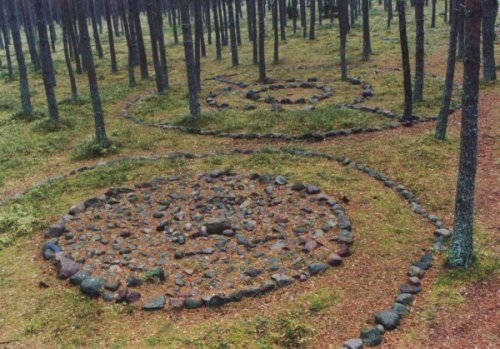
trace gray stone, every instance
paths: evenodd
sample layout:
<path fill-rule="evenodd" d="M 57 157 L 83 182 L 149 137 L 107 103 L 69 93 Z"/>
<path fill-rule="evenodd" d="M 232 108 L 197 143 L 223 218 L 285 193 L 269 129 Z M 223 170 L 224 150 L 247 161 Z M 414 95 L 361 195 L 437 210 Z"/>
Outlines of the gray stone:
<path fill-rule="evenodd" d="M 372 328 L 363 329 L 361 332 L 360 337 L 363 341 L 364 344 L 369 347 L 376 346 L 380 344 L 381 344 L 382 340 L 380 331 L 375 327 L 370 327 Z"/>
<path fill-rule="evenodd" d="M 91 277 L 90 276 L 89 272 L 81 270 L 74 274 L 69 278 L 70 283 L 75 286 L 76 286 L 80 285 L 83 281 L 85 279 L 89 277 Z"/>
<path fill-rule="evenodd" d="M 413 295 L 408 293 L 399 293 L 396 298 L 396 302 L 405 305 L 410 305 L 413 301 Z"/>
<path fill-rule="evenodd" d="M 328 267 L 328 265 L 324 263 L 320 262 L 315 262 L 317 263 L 313 263 L 308 266 L 308 270 L 310 275 L 315 275 L 324 272 Z"/>
<path fill-rule="evenodd" d="M 165 296 L 162 294 L 158 294 L 147 300 L 142 304 L 141 309 L 146 310 L 159 310 L 165 307 Z"/>
<path fill-rule="evenodd" d="M 80 264 L 75 262 L 71 259 L 61 255 L 58 253 L 55 258 L 56 262 L 56 266 L 58 270 L 58 278 L 62 279 L 66 279 L 70 277 L 79 271 L 80 267 Z"/>
<path fill-rule="evenodd" d="M 349 230 L 344 229 L 342 230 L 341 230 L 338 236 L 338 241 L 347 244 L 352 244 L 353 242 L 354 237 L 352 232 Z"/>
<path fill-rule="evenodd" d="M 80 290 L 85 294 L 91 297 L 96 297 L 100 296 L 101 292 L 101 288 L 102 289 L 105 282 L 104 278 L 100 277 L 88 277 L 83 280 L 80 285 Z"/>
<path fill-rule="evenodd" d="M 363 343 L 362 339 L 358 338 L 352 338 L 354 339 L 349 339 L 349 340 L 343 343 L 344 348 L 349 349 L 362 349 L 363 347 Z"/>
<path fill-rule="evenodd" d="M 192 309 L 201 307 L 203 304 L 202 299 L 200 298 L 189 297 L 184 299 L 184 306 L 189 309 Z"/>
<path fill-rule="evenodd" d="M 206 230 L 208 234 L 222 234 L 224 230 L 229 229 L 231 228 L 231 224 L 228 220 L 220 218 L 221 219 L 215 219 L 208 222 L 206 226 Z"/>
<path fill-rule="evenodd" d="M 438 236 L 442 237 L 446 239 L 450 237 L 452 233 L 449 229 L 443 228 L 439 229 L 438 229 L 433 233 L 437 236 Z"/>
<path fill-rule="evenodd" d="M 61 248 L 57 245 L 56 240 L 52 239 L 51 239 L 44 244 L 42 250 L 43 256 L 45 260 L 48 260 L 55 256 L 55 254 L 61 252 Z"/>
<path fill-rule="evenodd" d="M 398 313 L 392 310 L 386 310 L 376 313 L 375 318 L 377 322 L 378 323 L 382 325 L 387 330 L 392 330 L 396 329 L 399 324 L 399 320 L 400 318 Z"/>
<path fill-rule="evenodd" d="M 420 268 L 416 266 L 410 266 L 408 270 L 408 276 L 414 276 L 420 278 L 421 278 L 425 275 L 425 271 Z"/>
<path fill-rule="evenodd" d="M 288 285 L 292 283 L 293 282 L 293 278 L 284 274 L 280 273 L 276 273 L 278 274 L 274 274 L 270 277 L 278 284 L 279 287 L 283 287 Z"/>
<path fill-rule="evenodd" d="M 393 310 L 400 315 L 407 314 L 408 312 L 408 307 L 400 303 L 394 303 L 392 306 L 392 310 Z"/>

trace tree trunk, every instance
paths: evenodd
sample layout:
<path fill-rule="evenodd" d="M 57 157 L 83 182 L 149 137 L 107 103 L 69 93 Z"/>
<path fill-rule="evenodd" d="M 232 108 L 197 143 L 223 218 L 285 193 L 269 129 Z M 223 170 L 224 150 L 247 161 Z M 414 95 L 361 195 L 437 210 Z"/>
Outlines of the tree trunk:
<path fill-rule="evenodd" d="M 370 27 L 369 24 L 369 0 L 362 0 L 363 23 L 363 60 L 368 60 L 371 53 Z"/>
<path fill-rule="evenodd" d="M 403 74 L 404 80 L 405 104 L 403 118 L 404 121 L 411 122 L 413 117 L 412 116 L 412 96 L 411 75 L 409 55 L 407 33 L 406 27 L 405 6 L 405 0 L 397 0 L 397 4 L 399 19 L 399 24 L 400 42 L 402 58 Z"/>
<path fill-rule="evenodd" d="M 129 0 L 129 10 L 130 16 L 129 21 L 133 22 L 137 44 L 141 74 L 142 79 L 146 79 L 149 78 L 148 65 L 144 42 L 143 37 L 142 28 L 140 18 L 140 12 L 137 5 L 137 1 L 133 0 Z"/>
<path fill-rule="evenodd" d="M 456 194 L 454 227 L 448 259 L 448 266 L 456 268 L 469 268 L 473 261 L 473 239 L 474 195 L 477 160 L 478 114 L 478 100 L 480 65 L 481 17 L 481 2 L 476 0 L 465 0 L 465 31 L 464 86 L 459 167 Z"/>
<path fill-rule="evenodd" d="M 102 59 L 104 55 L 100 39 L 99 34 L 96 17 L 94 2 L 94 0 L 89 0 L 90 9 L 90 14 L 92 27 L 94 40 L 96 48 L 97 54 L 98 52 L 98 57 Z"/>
<path fill-rule="evenodd" d="M 465 36 L 464 27 L 464 0 L 453 0 L 456 1 L 460 1 L 459 10 L 459 16 L 457 17 L 458 27 L 458 37 L 459 35 L 458 43 L 458 47 L 457 58 L 463 60 L 464 56 L 464 34 Z"/>
<path fill-rule="evenodd" d="M 105 126 L 100 96 L 93 58 L 86 18 L 84 9 L 84 0 L 77 0 L 79 31 L 81 40 L 80 40 L 84 69 L 86 70 L 88 78 L 90 94 L 94 113 L 95 131 L 97 143 L 102 147 L 105 148 L 109 146 L 105 130 Z"/>
<path fill-rule="evenodd" d="M 415 102 L 419 102 L 423 100 L 424 76 L 424 0 L 416 0 L 415 7 L 416 36 L 416 47 L 415 64 L 416 62 L 415 71 L 415 76 L 414 93 L 413 97 Z"/>
<path fill-rule="evenodd" d="M 17 62 L 18 62 L 18 71 L 20 87 L 21 103 L 24 116 L 31 117 L 33 110 L 30 97 L 30 93 L 26 65 L 23 51 L 19 25 L 18 20 L 18 16 L 16 3 L 14 1 L 6 0 L 7 4 L 7 9 L 13 42 L 15 50 Z"/>
<path fill-rule="evenodd" d="M 120 11 L 126 39 L 128 48 L 128 69 L 129 87 L 134 87 L 137 85 L 135 77 L 135 64 L 136 50 L 131 33 L 131 29 L 133 26 L 130 22 L 127 16 L 126 3 L 127 0 L 118 0 L 119 2 Z"/>
<path fill-rule="evenodd" d="M 279 62 L 279 44 L 278 23 L 278 0 L 272 0 L 272 25 L 274 36 L 274 61 L 273 59 L 274 64 L 278 64 Z"/>
<path fill-rule="evenodd" d="M 315 8 L 316 0 L 311 0 L 310 3 L 310 26 L 309 39 L 311 40 L 315 40 L 315 18 L 316 10 Z"/>
<path fill-rule="evenodd" d="M 116 73 L 118 71 L 116 59 L 116 55 L 114 42 L 113 27 L 111 19 L 111 12 L 110 1 L 112 0 L 104 0 L 105 2 L 105 12 L 107 25 L 110 54 L 111 64 L 111 69 L 112 73 Z"/>
<path fill-rule="evenodd" d="M 265 0 L 256 0 L 257 2 L 258 22 L 259 50 L 259 78 L 260 82 L 266 82 L 266 75 L 265 52 L 265 29 L 264 12 Z"/>
<path fill-rule="evenodd" d="M 227 0 L 228 12 L 229 18 L 230 36 L 231 56 L 232 66 L 238 66 L 239 64 L 238 53 L 237 43 L 236 32 L 235 24 L 234 11 L 232 1 L 234 0 Z"/>
<path fill-rule="evenodd" d="M 432 8 L 431 23 L 431 27 L 434 28 L 435 28 L 436 24 L 436 6 L 437 0 L 432 0 Z"/>
<path fill-rule="evenodd" d="M 212 4 L 214 16 L 214 25 L 216 44 L 216 57 L 217 61 L 222 59 L 221 38 L 221 30 L 219 24 L 219 18 L 217 8 L 217 0 L 212 0 Z"/>
<path fill-rule="evenodd" d="M 195 65 L 193 51 L 193 44 L 190 21 L 189 8 L 189 0 L 180 0 L 180 12 L 184 46 L 186 66 L 189 97 L 190 116 L 197 117 L 200 115 L 200 105 L 198 99 L 198 89 L 196 77 Z"/>
<path fill-rule="evenodd" d="M 444 140 L 446 137 L 446 133 L 450 106 L 453 89 L 457 46 L 457 21 L 458 5 L 459 7 L 458 1 L 453 1 L 450 11 L 450 25 L 449 48 L 447 62 L 446 79 L 445 77 L 444 89 L 441 106 L 437 121 L 435 138 L 439 140 Z"/>
<path fill-rule="evenodd" d="M 347 0 L 337 0 L 338 8 L 339 31 L 340 33 L 340 56 L 341 78 L 344 81 L 346 81 L 348 77 L 347 74 L 346 51 L 347 35 L 347 23 L 349 20 L 348 7 Z"/>
<path fill-rule="evenodd" d="M 49 113 L 49 117 L 53 122 L 58 123 L 59 121 L 59 113 L 54 88 L 53 80 L 52 61 L 50 53 L 50 47 L 45 16 L 43 15 L 44 9 L 42 0 L 35 0 L 35 5 L 36 11 L 40 14 L 37 18 L 37 24 L 39 40 L 40 54 L 44 86 L 48 108 Z"/>
<path fill-rule="evenodd" d="M 4 46 L 7 63 L 8 75 L 9 79 L 13 79 L 13 71 L 10 50 L 10 40 L 7 23 L 7 16 L 5 12 L 4 11 L 5 7 L 3 3 L 4 0 L 0 0 L 0 28 L 2 31 L 4 38 L 5 44 Z"/>
<path fill-rule="evenodd" d="M 253 29 L 252 36 L 252 52 L 253 64 L 257 65 L 259 61 L 258 56 L 258 40 L 257 27 L 256 0 L 249 0 L 249 5 L 251 9 L 251 13 L 252 31 Z"/>
<path fill-rule="evenodd" d="M 152 0 L 147 0 L 146 4 L 147 16 L 148 23 L 150 34 L 150 38 L 152 50 L 152 56 L 153 64 L 155 71 L 155 80 L 158 93 L 163 93 L 165 89 L 163 85 L 161 67 L 159 59 L 158 44 L 158 36 L 156 22 L 156 14 L 154 14 L 152 7 Z"/>
<path fill-rule="evenodd" d="M 301 20 L 301 24 L 303 28 L 303 37 L 306 38 L 307 36 L 307 28 L 306 9 L 306 1 L 304 0 L 300 0 L 300 4 Z"/>
<path fill-rule="evenodd" d="M 498 0 L 482 0 L 482 14 L 483 52 L 483 76 L 486 81 L 491 81 L 496 80 L 496 73 L 495 52 L 494 48 L 495 42 L 495 24 L 498 11 Z"/>
<path fill-rule="evenodd" d="M 155 26 L 156 34 L 157 32 L 158 48 L 160 57 L 161 77 L 162 83 L 165 89 L 169 89 L 169 80 L 167 58 L 166 46 L 165 42 L 163 20 L 163 15 L 161 9 L 161 0 L 153 0 L 153 15 L 156 14 Z"/>

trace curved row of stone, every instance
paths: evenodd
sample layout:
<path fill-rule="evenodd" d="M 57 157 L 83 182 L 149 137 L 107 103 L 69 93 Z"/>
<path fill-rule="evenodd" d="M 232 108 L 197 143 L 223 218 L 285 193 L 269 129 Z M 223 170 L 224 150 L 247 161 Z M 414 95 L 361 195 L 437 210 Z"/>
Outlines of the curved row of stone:
<path fill-rule="evenodd" d="M 408 282 L 401 285 L 395 298 L 395 302 L 391 309 L 382 310 L 374 315 L 374 319 L 378 325 L 370 328 L 366 328 L 361 331 L 359 338 L 350 339 L 344 343 L 344 348 L 359 348 L 364 344 L 369 346 L 379 344 L 382 340 L 381 336 L 385 330 L 393 330 L 399 325 L 400 319 L 409 309 L 413 301 L 415 295 L 421 291 L 419 280 L 424 277 L 425 271 L 432 266 L 432 255 L 426 251 L 421 258 L 408 268 Z M 352 168 L 382 183 L 386 187 L 398 193 L 410 206 L 415 213 L 433 224 L 437 228 L 434 232 L 435 238 L 432 249 L 440 251 L 446 249 L 445 242 L 451 235 L 451 230 L 445 226 L 439 217 L 428 212 L 420 205 L 418 198 L 403 186 L 397 183 L 384 174 L 374 169 L 351 160 L 343 156 L 337 156 L 330 154 L 304 150 L 295 150 L 287 148 L 273 149 L 265 148 L 266 152 L 273 151 L 277 153 L 281 152 L 303 157 L 316 157 L 332 161 L 336 161 L 344 166 Z M 189 159 L 238 154 L 253 154 L 261 150 L 243 150 L 238 148 L 224 153 L 197 154 L 189 153 L 174 153 L 162 156 L 153 156 L 131 157 L 101 162 L 94 165 L 82 167 L 72 171 L 65 175 L 54 177 L 38 184 L 37 186 L 51 184 L 73 175 L 100 167 L 112 165 L 124 161 L 149 161 L 184 157 Z M 22 192 L 14 197 L 22 197 Z M 6 204 L 5 200 L 0 204 Z"/>
<path fill-rule="evenodd" d="M 131 113 L 130 108 L 139 101 L 155 93 L 153 92 L 147 92 L 131 99 L 125 106 L 122 111 L 123 117 L 132 121 L 139 125 L 156 128 L 183 132 L 191 134 L 235 139 L 258 140 L 267 140 L 297 141 L 304 140 L 323 141 L 327 139 L 346 136 L 354 134 L 369 133 L 377 132 L 404 127 L 409 127 L 415 124 L 436 121 L 438 117 L 436 116 L 422 117 L 414 116 L 412 121 L 402 121 L 398 118 L 395 113 L 375 107 L 365 107 L 352 104 L 332 105 L 333 108 L 345 107 L 346 108 L 370 112 L 385 116 L 392 119 L 396 116 L 396 120 L 389 125 L 378 126 L 374 127 L 355 127 L 344 129 L 325 131 L 309 132 L 299 135 L 294 135 L 276 132 L 264 134 L 256 133 L 231 133 L 214 130 L 203 130 L 199 128 L 174 125 L 167 122 L 155 123 L 151 123 L 137 117 Z M 450 109 L 451 114 L 460 107 Z"/>
<path fill-rule="evenodd" d="M 323 272 L 331 266 L 339 266 L 350 253 L 349 245 L 353 243 L 351 223 L 342 206 L 313 185 L 289 184 L 283 176 L 271 177 L 265 174 L 237 175 L 223 170 L 198 175 L 161 177 L 130 187 L 110 188 L 104 195 L 87 199 L 84 203 L 73 206 L 65 217 L 45 231 L 47 240 L 43 246 L 43 257 L 56 265 L 59 279 L 67 279 L 85 294 L 92 297 L 101 297 L 106 301 L 134 303 L 142 297 L 135 289 L 145 284 L 160 290 L 141 305 L 143 310 L 158 310 L 165 307 L 166 299 L 172 307 L 218 306 L 247 297 L 261 295 L 277 288 L 288 286 L 296 280 L 304 281 Z M 170 286 L 168 278 L 175 275 L 175 286 Z M 333 243 L 337 244 L 336 253 L 330 248 Z M 169 259 L 168 255 L 174 252 L 176 259 Z M 125 282 L 123 275 L 125 270 L 128 275 Z M 202 267 L 193 267 L 200 262 Z M 196 259 L 184 261 L 190 257 Z"/>

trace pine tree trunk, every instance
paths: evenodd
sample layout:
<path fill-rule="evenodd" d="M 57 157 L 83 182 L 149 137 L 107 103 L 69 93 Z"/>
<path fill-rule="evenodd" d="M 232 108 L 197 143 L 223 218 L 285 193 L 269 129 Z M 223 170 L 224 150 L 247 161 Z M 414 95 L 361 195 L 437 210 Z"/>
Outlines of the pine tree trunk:
<path fill-rule="evenodd" d="M 136 55 L 135 50 L 135 46 L 132 39 L 130 30 L 133 26 L 131 25 L 127 16 L 126 5 L 125 0 L 119 0 L 119 10 L 121 15 L 127 44 L 128 48 L 128 63 L 127 67 L 129 82 L 129 87 L 135 87 L 137 84 L 135 76 L 135 57 Z"/>
<path fill-rule="evenodd" d="M 10 40 L 7 23 L 7 16 L 5 12 L 5 6 L 3 3 L 4 0 L 0 0 L 0 24 L 1 28 L 0 28 L 3 34 L 5 43 L 4 50 L 5 48 L 5 54 L 7 62 L 8 75 L 9 79 L 13 79 L 13 72 L 11 56 L 10 49 Z"/>
<path fill-rule="evenodd" d="M 371 53 L 370 27 L 369 22 L 369 0 L 362 0 L 363 23 L 363 60 L 368 60 Z"/>
<path fill-rule="evenodd" d="M 152 55 L 153 63 L 155 71 L 155 79 L 157 90 L 160 94 L 164 92 L 164 88 L 161 75 L 162 75 L 160 61 L 159 62 L 158 44 L 158 40 L 156 26 L 156 17 L 153 13 L 152 6 L 152 0 L 147 0 L 146 4 L 148 24 L 150 33 L 150 38 L 152 50 Z"/>
<path fill-rule="evenodd" d="M 483 60 L 483 76 L 486 81 L 492 81 L 497 79 L 496 76 L 495 49 L 495 24 L 498 11 L 498 0 L 482 0 L 482 16 Z"/>
<path fill-rule="evenodd" d="M 341 78 L 344 82 L 348 79 L 347 72 L 346 53 L 347 33 L 347 22 L 349 21 L 348 8 L 347 0 L 337 0 L 339 15 L 338 17 L 339 21 L 340 43 L 340 56 Z"/>
<path fill-rule="evenodd" d="M 46 20 L 44 15 L 39 15 L 37 18 L 37 24 L 39 39 L 40 54 L 44 86 L 48 108 L 49 113 L 49 117 L 53 122 L 58 123 L 59 121 L 59 114 L 53 81 L 52 61 L 50 53 L 50 46 L 48 37 Z M 44 13 L 44 9 L 42 0 L 35 0 L 35 6 L 37 13 L 42 14 Z"/>
<path fill-rule="evenodd" d="M 98 57 L 102 59 L 104 55 L 100 39 L 99 34 L 96 17 L 94 2 L 94 0 L 89 0 L 90 8 L 90 14 L 93 33 L 94 40 L 96 48 L 97 54 L 98 52 Z"/>
<path fill-rule="evenodd" d="M 301 20 L 301 24 L 303 28 L 303 37 L 306 38 L 307 36 L 307 28 L 306 9 L 306 1 L 304 0 L 300 0 L 300 6 Z M 336 0 L 338 1 L 340 0 Z"/>
<path fill-rule="evenodd" d="M 31 117 L 33 110 L 30 97 L 30 93 L 26 65 L 22 46 L 22 42 L 20 32 L 20 28 L 18 20 L 18 15 L 16 3 L 13 1 L 6 0 L 7 4 L 7 9 L 11 31 L 18 67 L 18 72 L 20 88 L 21 102 L 24 117 Z"/>
<path fill-rule="evenodd" d="M 161 9 L 161 0 L 153 0 L 153 14 L 156 14 L 156 20 L 154 21 L 155 25 L 155 29 L 157 34 L 159 55 L 160 56 L 161 78 L 164 89 L 169 89 L 169 81 L 168 68 L 166 47 L 164 34 L 163 15 Z"/>
<path fill-rule="evenodd" d="M 174 39 L 174 43 L 177 44 L 179 43 L 178 37 L 177 26 L 177 12 L 175 7 L 173 7 L 171 11 L 172 15 L 172 23 Z M 216 0 L 211 0 L 214 1 Z"/>
<path fill-rule="evenodd" d="M 286 5 L 285 0 L 278 0 L 279 11 L 280 27 L 280 33 L 281 39 L 282 41 L 286 41 Z"/>
<path fill-rule="evenodd" d="M 397 4 L 399 20 L 399 26 L 400 40 L 402 60 L 403 71 L 405 100 L 405 105 L 404 109 L 403 120 L 407 122 L 411 122 L 413 117 L 412 114 L 412 94 L 411 77 L 411 73 L 409 55 L 407 33 L 406 27 L 405 6 L 405 0 L 397 0 Z"/>
<path fill-rule="evenodd" d="M 423 100 L 424 76 L 424 0 L 416 0 L 415 7 L 416 36 L 416 47 L 415 64 L 416 62 L 415 71 L 415 76 L 414 93 L 413 97 L 415 102 L 419 102 Z"/>
<path fill-rule="evenodd" d="M 315 21 L 316 21 L 315 17 L 316 13 L 316 9 L 315 4 L 316 4 L 316 0 L 311 0 L 310 5 L 310 26 L 309 39 L 311 40 L 315 40 Z"/>
<path fill-rule="evenodd" d="M 94 113 L 95 131 L 97 143 L 102 147 L 105 148 L 109 146 L 106 134 L 102 107 L 95 69 L 87 24 L 84 8 L 84 0 L 76 0 L 78 11 L 78 18 L 82 56 L 84 67 L 87 73 L 89 85 L 90 94 Z"/>
<path fill-rule="evenodd" d="M 481 2 L 476 0 L 465 0 L 465 31 L 464 87 L 461 129 L 460 155 L 456 194 L 454 227 L 448 259 L 448 266 L 456 268 L 469 268 L 473 261 L 473 231 L 475 178 L 477 165 L 478 110 L 479 77 L 480 71 L 481 14 Z"/>
<path fill-rule="evenodd" d="M 180 0 L 180 12 L 184 46 L 187 76 L 189 95 L 189 104 L 191 116 L 196 117 L 200 116 L 200 107 L 198 99 L 198 89 L 196 77 L 195 65 L 193 51 L 193 44 L 190 21 L 189 8 L 189 0 Z"/>
<path fill-rule="evenodd" d="M 251 8 L 251 14 L 252 18 L 251 19 L 253 32 L 252 33 L 252 52 L 253 64 L 257 65 L 259 63 L 258 54 L 258 44 L 257 23 L 257 15 L 256 4 L 256 0 L 249 0 L 249 4 Z"/>
<path fill-rule="evenodd" d="M 389 28 L 391 27 L 391 23 L 393 16 L 393 7 L 392 0 L 387 0 L 387 10 L 388 8 L 387 15 L 387 28 Z"/>
<path fill-rule="evenodd" d="M 459 6 L 459 16 L 457 17 L 458 29 L 458 48 L 457 57 L 461 60 L 463 60 L 464 56 L 464 34 L 465 36 L 464 27 L 464 0 L 453 0 L 456 1 L 460 1 Z"/>
<path fill-rule="evenodd" d="M 232 66 L 238 66 L 239 64 L 238 53 L 237 43 L 236 32 L 235 24 L 234 11 L 232 1 L 234 0 L 227 0 L 228 12 L 229 18 L 230 36 L 231 56 Z"/>
<path fill-rule="evenodd" d="M 111 17 L 111 12 L 110 1 L 112 0 L 104 0 L 105 4 L 105 11 L 106 19 L 108 34 L 108 38 L 110 53 L 111 65 L 111 69 L 112 73 L 116 73 L 118 71 L 116 57 L 115 47 L 114 42 L 113 27 Z"/>
<path fill-rule="evenodd" d="M 278 23 L 278 0 L 272 0 L 272 25 L 274 37 L 274 44 L 273 46 L 274 50 L 273 63 L 278 65 L 279 61 L 279 44 Z"/>
<path fill-rule="evenodd" d="M 456 59 L 457 43 L 457 21 L 456 19 L 458 11 L 458 1 L 453 1 L 450 11 L 450 32 L 446 76 L 444 85 L 444 89 L 441 106 L 436 126 L 435 138 L 439 140 L 444 140 L 446 137 L 446 133 L 450 106 L 453 89 Z"/>
<path fill-rule="evenodd" d="M 131 0 L 129 2 L 130 9 L 129 7 L 130 18 L 129 20 L 133 22 L 137 44 L 141 74 L 141 78 L 145 79 L 149 78 L 148 65 L 146 52 L 144 42 L 141 23 L 140 18 L 140 12 L 137 5 L 137 1 Z"/>
<path fill-rule="evenodd" d="M 297 0 L 292 0 L 291 3 L 291 12 L 292 20 L 293 34 L 295 35 L 297 31 Z"/>
<path fill-rule="evenodd" d="M 221 38 L 221 32 L 219 24 L 219 18 L 217 8 L 217 0 L 212 0 L 212 4 L 214 16 L 214 25 L 216 44 L 216 59 L 221 61 L 222 57 Z"/>
<path fill-rule="evenodd" d="M 258 33 L 259 49 L 258 47 L 259 55 L 259 82 L 266 82 L 266 75 L 265 52 L 265 27 L 264 12 L 265 0 L 257 0 L 258 24 Z"/>
<path fill-rule="evenodd" d="M 436 6 L 437 0 L 432 0 L 432 6 L 431 23 L 431 28 L 435 28 L 436 26 Z"/>

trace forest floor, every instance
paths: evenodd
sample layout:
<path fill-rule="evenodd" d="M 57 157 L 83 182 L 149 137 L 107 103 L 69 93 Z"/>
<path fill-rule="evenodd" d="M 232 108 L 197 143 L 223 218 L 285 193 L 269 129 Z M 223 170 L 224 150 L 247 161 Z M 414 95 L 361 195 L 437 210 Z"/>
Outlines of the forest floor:
<path fill-rule="evenodd" d="M 239 348 L 278 348 L 282 347 L 337 348 L 347 339 L 359 336 L 360 329 L 373 325 L 373 313 L 391 305 L 400 284 L 405 281 L 407 267 L 432 245 L 433 226 L 416 215 L 399 196 L 371 178 L 331 161 L 270 152 L 269 147 L 307 149 L 345 156 L 379 170 L 416 193 L 425 209 L 442 217 L 446 225 L 452 226 L 460 125 L 460 110 L 451 115 L 447 140 L 440 143 L 433 138 L 434 122 L 365 134 L 357 134 L 316 142 L 305 141 L 233 140 L 144 127 L 124 119 L 121 112 L 130 99 L 154 88 L 154 80 L 142 80 L 139 86 L 129 90 L 125 71 L 126 53 L 123 39 L 118 46 L 121 68 L 117 75 L 108 74 L 108 62 L 97 62 L 109 136 L 118 149 L 103 160 L 119 159 L 125 156 L 162 155 L 178 151 L 199 153 L 224 152 L 236 148 L 261 150 L 252 155 L 223 155 L 205 158 L 147 161 L 123 161 L 71 176 L 40 187 L 32 187 L 40 181 L 104 159 L 77 159 L 92 131 L 92 117 L 84 76 L 77 77 L 82 99 L 77 103 L 60 103 L 64 123 L 62 129 L 48 133 L 43 120 L 28 122 L 10 117 L 19 108 L 16 80 L 0 84 L 0 200 L 27 189 L 26 194 L 0 207 L 0 347 L 12 348 L 97 347 Z M 154 176 L 206 171 L 222 168 L 243 172 L 266 172 L 293 180 L 315 183 L 336 200 L 346 199 L 345 208 L 352 221 L 356 241 L 351 255 L 340 268 L 265 295 L 216 309 L 168 310 L 152 313 L 141 312 L 136 307 L 91 300 L 55 277 L 54 268 L 40 257 L 43 229 L 67 212 L 69 207 L 110 187 L 142 182 Z M 479 109 L 480 127 L 476 198 L 475 251 L 477 259 L 471 271 L 445 269 L 446 253 L 435 253 L 434 267 L 426 273 L 421 293 L 398 329 L 384 335 L 383 348 L 500 348 L 499 276 L 500 220 L 500 84 L 481 84 Z M 259 105 L 256 110 L 246 114 L 239 109 L 247 103 L 236 88 L 220 97 L 231 106 L 219 112 L 207 106 L 203 99 L 210 91 L 222 89 L 226 84 L 205 79 L 200 97 L 204 119 L 201 126 L 226 131 L 298 133 L 333 128 L 380 125 L 387 121 L 365 113 L 329 111 L 328 104 L 348 102 L 360 91 L 339 82 L 337 27 L 326 23 L 318 31 L 318 39 L 311 42 L 292 35 L 280 47 L 281 63 L 268 66 L 269 75 L 278 80 L 315 77 L 333 88 L 333 98 L 322 101 L 311 111 L 288 106 L 284 112 L 273 112 Z M 402 82 L 397 25 L 386 31 L 383 10 L 377 6 L 372 11 L 373 54 L 368 62 L 361 61 L 361 40 L 360 23 L 355 26 L 348 42 L 349 76 L 357 76 L 373 85 L 374 96 L 363 103 L 398 112 L 402 110 Z M 184 64 L 181 45 L 168 45 L 171 89 L 164 97 L 154 96 L 132 107 L 132 111 L 147 121 L 183 123 L 187 112 Z M 230 67 L 228 49 L 221 63 L 209 55 L 202 63 L 203 78 L 225 73 L 256 86 L 257 68 L 251 64 L 251 45 L 244 44 L 240 50 L 241 67 Z M 426 24 L 426 72 L 444 76 L 448 26 L 439 19 L 437 29 Z M 416 105 L 417 115 L 433 115 L 439 110 L 442 82 L 427 75 L 423 102 Z M 30 74 L 34 104 L 38 110 L 45 108 L 41 76 Z M 57 94 L 61 98 L 68 95 L 64 72 L 58 72 Z M 410 45 L 414 44 L 414 25 L 409 21 Z M 457 64 L 457 81 L 462 77 L 462 63 Z M 62 54 L 58 51 L 56 65 L 63 67 Z M 41 280 L 50 287 L 38 288 Z M 266 51 L 272 53 L 270 37 Z M 293 90 L 290 98 L 303 93 Z M 455 94 L 454 104 L 461 99 Z"/>

